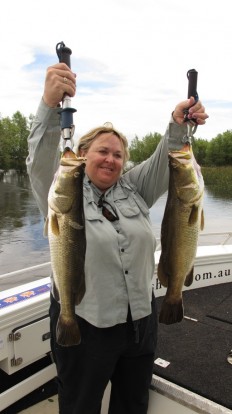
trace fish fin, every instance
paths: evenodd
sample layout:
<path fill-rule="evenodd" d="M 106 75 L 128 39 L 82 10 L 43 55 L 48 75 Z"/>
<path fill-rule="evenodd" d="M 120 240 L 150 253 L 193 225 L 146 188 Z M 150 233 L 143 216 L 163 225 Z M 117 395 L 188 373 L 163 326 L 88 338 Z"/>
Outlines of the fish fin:
<path fill-rule="evenodd" d="M 181 299 L 174 303 L 169 303 L 165 296 L 162 304 L 160 313 L 159 318 L 159 322 L 168 325 L 173 324 L 179 322 L 183 319 L 184 313 L 183 308 L 183 304 L 182 299 Z"/>
<path fill-rule="evenodd" d="M 193 271 L 194 269 L 193 266 L 189 273 L 186 277 L 184 284 L 184 285 L 188 287 L 189 286 L 193 283 Z"/>
<path fill-rule="evenodd" d="M 53 290 L 53 294 L 56 301 L 59 302 L 60 298 L 59 291 L 56 286 L 54 282 Z"/>
<path fill-rule="evenodd" d="M 59 236 L 60 232 L 59 231 L 59 225 L 57 216 L 54 212 L 52 215 L 51 213 L 51 229 L 52 233 L 56 236 Z"/>
<path fill-rule="evenodd" d="M 163 266 L 162 256 L 161 254 L 160 260 L 158 265 L 158 269 L 157 272 L 158 278 L 159 280 L 162 285 L 162 286 L 167 287 L 168 285 L 168 276 L 165 274 Z"/>
<path fill-rule="evenodd" d="M 50 209 L 56 213 L 60 214 L 64 214 L 68 213 L 71 209 L 73 204 L 74 199 L 71 195 L 67 196 L 63 195 L 59 195 L 59 196 L 52 198 L 49 199 L 49 205 Z"/>
<path fill-rule="evenodd" d="M 70 346 L 79 345 L 81 341 L 81 336 L 79 327 L 77 321 L 75 317 L 71 318 L 68 318 L 61 314 L 60 315 L 58 319 L 56 330 L 56 340 L 59 345 L 64 346 Z"/>
<path fill-rule="evenodd" d="M 81 230 L 85 227 L 82 225 L 81 225 L 75 221 L 69 220 L 69 225 L 75 229 L 77 230 Z"/>
<path fill-rule="evenodd" d="M 190 226 L 194 225 L 197 222 L 198 218 L 198 214 L 199 208 L 197 206 L 193 205 L 190 213 L 189 220 L 189 224 Z"/>
<path fill-rule="evenodd" d="M 75 305 L 81 304 L 80 303 L 82 300 L 84 296 L 86 291 L 85 281 L 84 277 L 82 283 L 79 287 L 78 286 L 77 293 L 75 295 Z"/>
<path fill-rule="evenodd" d="M 45 220 L 43 232 L 44 237 L 48 237 L 48 227 L 49 221 L 48 216 Z"/>
<path fill-rule="evenodd" d="M 202 209 L 201 214 L 201 222 L 200 229 L 203 230 L 204 228 L 204 212 Z"/>

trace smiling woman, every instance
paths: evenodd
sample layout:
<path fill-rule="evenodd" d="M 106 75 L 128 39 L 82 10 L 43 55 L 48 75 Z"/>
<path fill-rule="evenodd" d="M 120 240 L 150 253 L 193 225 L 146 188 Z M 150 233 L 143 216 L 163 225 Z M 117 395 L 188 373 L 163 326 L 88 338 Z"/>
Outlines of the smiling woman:
<path fill-rule="evenodd" d="M 85 170 L 89 178 L 101 191 L 105 191 L 116 183 L 122 173 L 124 167 L 129 158 L 128 142 L 125 136 L 114 128 L 110 122 L 103 125 L 105 126 L 95 128 L 89 131 L 87 134 L 80 138 L 78 146 L 77 155 L 83 157 L 83 156 L 87 158 L 86 166 Z"/>
<path fill-rule="evenodd" d="M 75 271 L 71 255 L 65 268 L 70 268 L 71 276 L 76 279 L 81 275 L 86 287 L 84 296 L 77 302 L 74 298 L 78 296 L 78 290 L 68 283 L 60 266 L 54 265 L 71 250 L 70 246 L 78 236 L 75 205 L 78 197 L 74 195 L 75 189 L 68 193 L 65 185 L 57 187 L 59 191 L 60 205 L 54 205 L 47 196 L 55 171 L 58 178 L 61 171 L 63 155 L 60 160 L 59 144 L 60 140 L 60 122 L 57 105 L 66 93 L 73 97 L 76 89 L 76 76 L 63 62 L 52 66 L 47 70 L 44 93 L 29 138 L 29 152 L 27 164 L 33 191 L 43 215 L 47 217 L 49 199 L 49 217 L 57 217 L 56 223 L 63 214 L 63 220 L 66 224 L 56 229 L 55 235 L 65 247 L 65 254 L 58 248 L 52 265 L 54 277 L 51 281 L 52 291 L 50 309 L 51 333 L 51 347 L 56 363 L 59 380 L 59 412 L 63 414 L 77 412 L 100 412 L 102 396 L 109 380 L 112 384 L 110 406 L 110 412 L 119 413 L 147 414 L 149 392 L 157 335 L 157 321 L 156 304 L 152 287 L 152 280 L 154 272 L 154 253 L 155 241 L 148 210 L 168 188 L 168 151 L 171 146 L 179 147 L 187 130 L 183 110 L 191 107 L 192 115 L 199 119 L 199 124 L 204 124 L 207 116 L 201 102 L 194 103 L 192 98 L 177 104 L 165 135 L 152 155 L 145 162 L 122 174 L 123 168 L 129 157 L 127 139 L 109 124 L 92 130 L 80 139 L 77 155 L 86 157 L 86 163 L 83 180 L 83 209 L 81 229 L 85 231 L 86 249 L 84 255 L 78 247 L 79 258 L 84 265 Z M 55 293 L 62 286 L 67 286 L 68 300 L 73 316 L 79 323 L 81 344 L 60 342 L 57 334 L 58 318 L 64 307 L 61 295 L 59 300 Z M 71 206 L 74 216 L 72 220 L 64 220 L 69 212 L 62 210 L 63 204 Z M 65 75 L 69 80 L 69 84 L 62 82 Z M 69 321 L 65 319 L 65 329 L 69 327 Z M 49 240 L 53 237 L 51 228 Z M 77 245 L 81 248 L 81 240 Z M 82 196 L 80 190 L 79 201 Z M 78 366 L 77 373 L 74 366 Z M 78 256 L 75 250 L 74 257 Z"/>
<path fill-rule="evenodd" d="M 80 149 L 80 156 L 87 158 L 85 171 L 92 183 L 98 187 L 101 191 L 105 191 L 109 188 L 116 183 L 122 172 L 124 163 L 125 155 L 125 151 L 122 142 L 117 135 L 112 132 L 106 132 L 99 135 L 93 140 L 88 150 Z"/>
<path fill-rule="evenodd" d="M 127 138 L 120 132 L 118 130 L 114 129 L 112 124 L 110 122 L 106 122 L 103 126 L 98 127 L 91 130 L 86 134 L 80 138 L 78 145 L 78 149 L 77 153 L 80 157 L 80 153 L 82 150 L 87 152 L 91 145 L 94 140 L 102 134 L 107 134 L 105 133 L 116 135 L 114 136 L 118 137 L 121 142 L 123 149 L 123 163 L 124 165 L 129 158 L 129 154 L 128 143 Z"/>

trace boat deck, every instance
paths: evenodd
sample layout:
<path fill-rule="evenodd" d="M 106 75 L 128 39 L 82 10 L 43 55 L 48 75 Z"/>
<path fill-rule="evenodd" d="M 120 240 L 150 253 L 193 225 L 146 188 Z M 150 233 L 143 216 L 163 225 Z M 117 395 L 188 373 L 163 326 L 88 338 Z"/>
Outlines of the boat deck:
<path fill-rule="evenodd" d="M 183 292 L 185 311 L 185 319 L 180 323 L 167 326 L 159 323 L 159 331 L 156 357 L 161 364 L 154 363 L 154 374 L 179 386 L 185 388 L 232 411 L 232 365 L 228 363 L 227 357 L 232 347 L 232 282 L 210 286 L 199 289 L 187 290 Z M 10 414 L 23 413 L 27 414 L 46 413 L 58 413 L 57 403 L 56 384 L 53 380 L 46 384 L 1 412 L 3 414 Z M 156 409 L 149 408 L 149 414 L 158 413 L 159 402 L 164 397 L 156 392 L 153 398 L 157 402 Z M 14 379 L 1 371 L 0 376 L 0 385 Z M 25 371 L 35 369 L 30 366 L 13 375 L 23 376 Z M 164 297 L 157 297 L 158 311 Z M 167 412 L 174 414 L 173 408 L 174 401 Z M 41 360 L 36 364 L 47 364 L 47 360 Z M 107 410 L 103 407 L 102 414 L 106 414 Z M 185 407 L 184 413 L 191 412 Z"/>
<path fill-rule="evenodd" d="M 185 319 L 180 323 L 168 326 L 163 324 L 159 324 L 159 330 L 157 351 L 156 356 L 162 360 L 161 364 L 165 365 L 165 361 L 171 363 L 166 367 L 154 364 L 154 373 L 159 376 L 189 390 L 232 410 L 232 365 L 228 363 L 227 357 L 232 347 L 232 283 L 223 283 L 225 284 L 211 286 L 199 289 L 196 289 L 183 292 L 185 312 Z M 157 298 L 158 309 L 160 309 L 163 298 Z"/>

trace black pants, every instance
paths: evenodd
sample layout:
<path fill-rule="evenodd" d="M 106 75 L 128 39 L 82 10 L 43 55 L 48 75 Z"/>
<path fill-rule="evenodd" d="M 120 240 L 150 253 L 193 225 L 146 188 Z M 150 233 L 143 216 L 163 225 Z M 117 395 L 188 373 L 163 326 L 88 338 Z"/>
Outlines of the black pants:
<path fill-rule="evenodd" d="M 101 403 L 106 386 L 111 380 L 111 392 L 109 414 L 146 414 L 148 407 L 149 389 L 153 369 L 154 355 L 157 339 L 157 316 L 155 299 L 152 300 L 152 314 L 140 320 L 135 325 L 131 320 L 130 312 L 128 312 L 128 322 L 108 328 L 96 328 L 81 318 L 77 317 L 81 332 L 82 340 L 80 345 L 69 347 L 61 347 L 55 341 L 55 333 L 57 321 L 59 314 L 59 304 L 52 298 L 50 307 L 51 329 L 51 346 L 58 373 L 58 388 L 59 414 L 101 414 Z"/>

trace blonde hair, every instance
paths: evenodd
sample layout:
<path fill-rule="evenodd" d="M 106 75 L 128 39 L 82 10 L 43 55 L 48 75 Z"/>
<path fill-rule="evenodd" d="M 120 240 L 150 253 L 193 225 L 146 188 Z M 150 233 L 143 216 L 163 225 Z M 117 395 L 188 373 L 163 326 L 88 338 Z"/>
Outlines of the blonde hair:
<path fill-rule="evenodd" d="M 115 129 L 111 123 L 107 122 L 102 126 L 91 129 L 89 132 L 80 138 L 77 147 L 77 155 L 79 156 L 81 155 L 81 151 L 83 150 L 87 152 L 89 149 L 93 141 L 102 134 L 105 133 L 112 133 L 118 137 L 122 144 L 124 149 L 124 165 L 129 159 L 129 155 L 128 142 L 126 137 L 121 133 Z"/>

